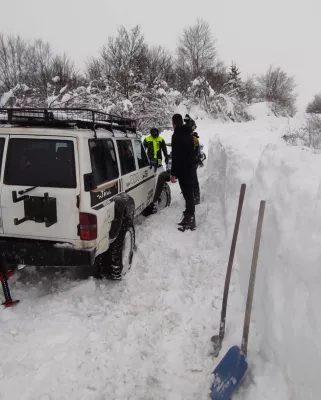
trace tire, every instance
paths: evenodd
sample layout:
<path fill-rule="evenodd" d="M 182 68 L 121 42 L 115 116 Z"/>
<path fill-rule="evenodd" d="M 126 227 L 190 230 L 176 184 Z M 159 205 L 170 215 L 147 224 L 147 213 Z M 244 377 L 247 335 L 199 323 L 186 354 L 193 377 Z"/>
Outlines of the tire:
<path fill-rule="evenodd" d="M 135 229 L 132 221 L 124 220 L 119 233 L 117 237 L 110 247 L 107 252 L 98 257 L 99 258 L 96 262 L 100 277 L 104 277 L 113 280 L 120 280 L 128 271 L 131 267 L 135 245 Z"/>

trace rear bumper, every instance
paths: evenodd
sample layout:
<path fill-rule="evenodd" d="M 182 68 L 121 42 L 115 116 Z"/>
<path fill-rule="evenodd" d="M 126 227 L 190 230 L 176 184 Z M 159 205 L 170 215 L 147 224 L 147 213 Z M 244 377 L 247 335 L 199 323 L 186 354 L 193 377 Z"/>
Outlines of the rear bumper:
<path fill-rule="evenodd" d="M 66 267 L 71 266 L 91 266 L 95 263 L 96 249 L 92 248 L 86 249 L 80 249 L 72 247 L 67 247 L 68 245 L 61 243 L 50 242 L 46 241 L 5 238 L 0 238 L 0 254 L 2 263 L 6 265 L 18 265 L 20 264 L 30 266 Z"/>

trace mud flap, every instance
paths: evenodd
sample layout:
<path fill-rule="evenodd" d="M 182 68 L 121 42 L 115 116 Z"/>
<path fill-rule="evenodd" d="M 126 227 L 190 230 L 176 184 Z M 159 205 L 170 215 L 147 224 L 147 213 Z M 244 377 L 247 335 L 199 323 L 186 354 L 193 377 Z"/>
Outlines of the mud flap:
<path fill-rule="evenodd" d="M 126 217 L 130 220 L 134 220 L 134 212 L 135 208 L 134 203 L 132 198 L 126 194 L 120 193 L 119 195 L 115 196 L 114 200 L 115 206 L 115 217 L 112 222 L 110 232 L 109 234 L 110 242 L 113 242 L 117 237 L 120 231 L 122 223 L 126 212 Z"/>

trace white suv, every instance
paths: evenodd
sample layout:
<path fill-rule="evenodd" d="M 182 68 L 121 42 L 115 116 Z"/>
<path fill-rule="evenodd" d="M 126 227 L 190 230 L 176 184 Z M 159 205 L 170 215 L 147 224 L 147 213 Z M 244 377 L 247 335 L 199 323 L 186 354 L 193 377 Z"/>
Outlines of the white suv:
<path fill-rule="evenodd" d="M 46 266 L 85 266 L 98 268 L 100 275 L 119 280 L 130 267 L 135 246 L 134 218 L 141 213 L 148 216 L 158 203 L 160 208 L 170 206 L 169 174 L 161 168 L 152 169 L 142 144 L 141 137 L 137 132 L 135 121 L 92 110 L 82 109 L 0 109 L 0 252 L 2 264 L 12 269 L 19 265 Z"/>

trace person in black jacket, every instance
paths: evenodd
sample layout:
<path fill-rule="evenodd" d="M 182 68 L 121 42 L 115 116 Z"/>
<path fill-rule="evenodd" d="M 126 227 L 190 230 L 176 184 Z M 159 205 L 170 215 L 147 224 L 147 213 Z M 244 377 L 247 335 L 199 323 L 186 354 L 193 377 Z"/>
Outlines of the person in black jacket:
<path fill-rule="evenodd" d="M 171 181 L 174 182 L 178 179 L 181 190 L 186 203 L 186 208 L 183 214 L 183 220 L 179 223 L 180 227 L 179 230 L 183 231 L 188 230 L 196 230 L 195 213 L 195 205 L 193 193 L 193 181 L 194 177 L 193 175 L 195 163 L 194 148 L 191 128 L 187 125 L 183 125 L 183 117 L 179 114 L 175 114 L 172 118 L 174 132 L 172 136 L 172 144 L 171 142 L 172 153 Z"/>
<path fill-rule="evenodd" d="M 191 127 L 194 148 L 194 152 L 195 162 L 193 172 L 193 190 L 195 205 L 199 205 L 200 203 L 200 190 L 197 172 L 198 165 L 200 161 L 199 150 L 200 146 L 198 133 L 195 131 L 197 127 L 195 122 L 187 113 L 184 119 L 184 121 L 187 125 Z"/>

